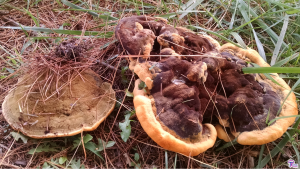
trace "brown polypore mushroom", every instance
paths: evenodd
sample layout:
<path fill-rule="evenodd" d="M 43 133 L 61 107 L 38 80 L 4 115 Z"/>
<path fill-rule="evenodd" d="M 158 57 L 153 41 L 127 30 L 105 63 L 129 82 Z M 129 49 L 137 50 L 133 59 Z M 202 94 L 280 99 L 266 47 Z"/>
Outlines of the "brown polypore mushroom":
<path fill-rule="evenodd" d="M 3 115 L 12 128 L 21 132 L 28 136 L 35 138 L 40 138 L 61 137 L 74 135 L 84 131 L 90 131 L 96 129 L 99 125 L 112 111 L 115 105 L 115 93 L 110 84 L 102 81 L 100 77 L 88 67 L 93 63 L 94 58 L 84 57 L 79 57 L 83 54 L 81 48 L 71 40 L 63 43 L 56 48 L 55 55 L 53 52 L 46 56 L 38 54 L 32 56 L 32 58 L 25 60 L 28 66 L 21 69 L 25 75 L 20 78 L 14 89 L 10 90 L 2 105 Z"/>
<path fill-rule="evenodd" d="M 296 117 L 291 117 L 278 119 L 273 123 L 269 127 L 266 120 L 268 116 L 269 121 L 277 117 L 280 117 L 296 115 L 298 114 L 297 108 L 296 97 L 292 92 L 289 96 L 290 88 L 283 79 L 278 76 L 278 74 L 272 74 L 272 78 L 280 84 L 281 86 L 274 83 L 270 80 L 266 78 L 262 75 L 255 75 L 255 80 L 263 87 L 263 91 L 259 92 L 254 89 L 255 93 L 252 94 L 256 96 L 256 93 L 262 93 L 258 96 L 252 98 L 255 99 L 247 102 L 245 99 L 245 95 L 242 90 L 236 90 L 236 95 L 238 95 L 234 102 L 236 103 L 235 107 L 232 111 L 232 118 L 235 123 L 240 123 L 240 126 L 235 125 L 236 127 L 234 131 L 232 124 L 231 126 L 231 133 L 237 138 L 237 142 L 244 145 L 261 145 L 270 142 L 274 141 L 283 135 L 287 128 L 294 123 Z M 242 59 L 250 61 L 257 64 L 262 67 L 269 67 L 269 64 L 266 63 L 255 50 L 249 49 L 242 49 L 235 46 L 231 44 L 226 44 L 221 47 L 220 51 L 229 52 L 234 55 Z M 245 116 L 240 116 L 235 110 L 242 112 L 243 111 L 250 111 L 252 116 L 245 120 Z M 256 107 L 256 109 L 249 110 L 253 107 Z M 250 92 L 247 92 L 249 99 Z M 243 104 L 239 104 L 238 102 L 244 102 Z M 245 105 L 249 105 L 247 108 Z M 253 104 L 252 106 L 249 104 Z"/>
<path fill-rule="evenodd" d="M 199 114 L 194 110 L 189 110 L 188 105 L 184 103 L 185 99 L 192 98 L 196 94 L 192 88 L 182 85 L 186 90 L 180 90 L 174 94 L 171 94 L 172 85 L 164 90 L 164 94 L 172 95 L 169 99 L 162 98 L 159 91 L 152 96 L 146 95 L 143 89 L 139 89 L 140 80 L 135 81 L 134 97 L 134 104 L 137 116 L 144 130 L 154 141 L 165 149 L 181 153 L 190 156 L 194 156 L 205 151 L 214 145 L 217 135 L 215 128 L 210 124 L 202 125 L 199 121 Z M 189 95 L 183 92 L 190 91 Z M 166 99 L 161 103 L 160 99 Z M 193 109 L 197 109 L 196 105 Z M 189 101 L 193 103 L 196 103 L 193 101 Z M 171 100 L 174 99 L 174 102 Z"/>
<path fill-rule="evenodd" d="M 145 18 L 141 25 L 146 29 L 151 29 L 157 37 L 150 53 L 153 57 L 131 59 L 130 67 L 147 86 L 146 93 L 138 87 L 139 81 L 136 82 L 134 92 L 134 103 L 138 119 L 146 132 L 153 140 L 166 149 L 189 155 L 196 155 L 213 146 L 216 134 L 226 141 L 230 141 L 237 137 L 237 142 L 246 145 L 261 145 L 275 140 L 281 136 L 293 122 L 295 118 L 286 118 L 278 120 L 269 126 L 266 120 L 272 120 L 277 117 L 293 115 L 297 114 L 297 107 L 294 94 L 290 95 L 284 103 L 281 110 L 280 106 L 289 92 L 290 88 L 278 75 L 273 76 L 283 87 L 277 85 L 259 74 L 244 74 L 241 68 L 253 66 L 249 62 L 253 62 L 261 66 L 269 66 L 261 58 L 256 51 L 250 49 L 244 50 L 232 45 L 225 45 L 221 47 L 214 39 L 206 35 L 198 35 L 184 28 L 173 28 L 165 22 L 156 22 L 152 20 L 148 22 Z M 123 40 L 119 39 L 125 49 L 132 44 L 129 40 L 124 45 Z M 209 124 L 204 123 L 216 124 L 216 129 Z M 117 29 L 116 34 L 121 31 Z"/>
<path fill-rule="evenodd" d="M 167 24 L 167 20 L 158 17 L 140 16 L 132 16 L 123 18 L 119 23 L 116 28 L 115 33 L 116 38 L 120 41 L 122 47 L 131 55 L 142 55 L 146 56 L 158 54 L 160 53 L 162 48 L 172 48 L 177 54 L 192 55 L 202 53 L 206 53 L 212 51 L 216 48 L 219 48 L 220 46 L 217 41 L 210 37 L 206 35 L 197 35 L 191 31 L 184 28 L 179 27 L 175 28 Z"/>
<path fill-rule="evenodd" d="M 151 55 L 172 55 L 177 56 L 181 59 L 180 55 L 196 55 L 208 53 L 211 55 L 218 55 L 217 50 L 220 46 L 218 42 L 212 38 L 206 35 L 197 35 L 193 32 L 185 28 L 177 27 L 176 29 L 172 26 L 168 25 L 166 20 L 161 18 L 156 17 L 142 16 L 133 16 L 131 17 L 126 17 L 121 20 L 117 26 L 115 32 L 115 36 L 119 41 L 121 46 L 131 55 L 142 55 L 144 58 L 134 58 L 130 57 L 131 62 L 129 68 L 137 74 L 141 80 L 145 82 L 148 88 L 151 89 L 152 87 L 152 76 L 145 66 L 147 63 L 144 64 L 145 59 L 158 61 L 158 57 L 148 57 Z M 194 57 L 185 56 L 187 60 Z"/>
<path fill-rule="evenodd" d="M 28 75 L 20 78 L 15 88 L 6 96 L 2 106 L 3 114 L 5 118 L 12 128 L 21 132 L 28 136 L 35 138 L 40 138 L 61 137 L 74 135 L 84 131 L 88 131 L 95 130 L 98 126 L 110 113 L 113 109 L 115 104 L 115 93 L 110 84 L 102 81 L 92 70 L 88 69 L 79 74 L 72 76 L 65 75 L 56 83 L 51 82 L 59 79 L 49 79 L 46 73 L 40 75 L 40 77 L 36 79 Z M 47 91 L 41 89 L 47 87 Z M 45 93 L 41 93 L 41 91 L 46 91 Z"/>

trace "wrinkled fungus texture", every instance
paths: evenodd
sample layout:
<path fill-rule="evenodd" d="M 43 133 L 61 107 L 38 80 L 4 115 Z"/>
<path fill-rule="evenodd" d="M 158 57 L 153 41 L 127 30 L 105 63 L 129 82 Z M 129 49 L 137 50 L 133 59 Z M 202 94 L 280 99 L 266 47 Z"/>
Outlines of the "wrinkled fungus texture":
<path fill-rule="evenodd" d="M 210 123 L 212 113 L 215 117 L 228 120 L 231 129 L 237 132 L 250 131 L 267 127 L 266 119 L 269 115 L 269 121 L 273 119 L 278 111 L 280 106 L 280 98 L 271 88 L 267 83 L 258 83 L 255 79 L 255 75 L 243 74 L 241 68 L 247 64 L 239 59 L 240 63 L 236 62 L 236 58 L 229 53 L 221 53 L 222 58 L 214 58 L 202 57 L 193 63 L 173 57 L 164 60 L 155 65 L 161 70 L 156 73 L 153 84 L 154 86 L 151 90 L 151 95 L 153 95 L 160 119 L 163 123 L 178 134 L 182 138 L 189 138 L 193 141 L 193 136 L 197 133 L 201 132 L 201 125 L 197 125 L 199 120 L 200 124 L 203 120 Z M 188 72 L 196 67 L 198 70 L 198 80 L 188 78 Z M 207 72 L 200 66 L 205 64 L 207 65 Z M 199 79 L 206 79 L 205 84 Z M 201 74 L 201 70 L 206 73 Z"/>
<path fill-rule="evenodd" d="M 166 48 L 171 48 L 178 54 L 188 55 L 208 52 L 213 50 L 214 48 L 209 40 L 193 33 L 184 28 L 175 28 L 172 26 L 168 25 L 166 20 L 161 18 L 157 18 L 144 16 L 135 16 L 123 18 L 117 26 L 115 32 L 116 38 L 120 41 L 122 46 L 129 54 L 134 55 L 155 55 L 160 53 L 161 47 Z"/>
<path fill-rule="evenodd" d="M 283 99 L 287 96 L 285 89 L 276 86 L 262 75 L 258 74 L 243 74 L 242 67 L 252 67 L 253 65 L 247 61 L 252 61 L 261 66 L 269 66 L 260 57 L 258 53 L 250 49 L 239 49 L 232 45 L 226 45 L 222 47 L 212 38 L 206 35 L 200 35 L 184 28 L 169 26 L 165 19 L 142 16 L 121 19 L 116 31 L 116 36 L 125 50 L 132 54 L 141 54 L 141 57 L 131 58 L 130 69 L 134 71 L 147 86 L 147 93 L 141 94 L 142 91 L 135 90 L 135 107 L 143 107 L 138 100 L 144 97 L 136 97 L 142 95 L 151 100 L 152 110 L 145 109 L 137 114 L 139 119 L 153 119 L 144 114 L 155 113 L 155 119 L 163 129 L 178 139 L 190 144 L 200 143 L 204 141 L 216 141 L 209 134 L 217 133 L 225 140 L 230 141 L 241 133 L 246 133 L 238 142 L 245 145 L 264 144 L 278 138 L 291 123 L 293 119 L 282 120 L 276 125 L 267 126 L 269 121 L 281 115 L 280 111 L 285 115 L 294 115 L 297 111 L 293 94 L 288 99 L 288 103 L 294 107 L 290 109 L 284 106 L 282 112 L 280 107 Z M 149 129 L 145 129 L 146 122 L 140 121 L 144 129 L 158 144 L 167 149 L 177 151 L 177 148 L 167 146 Z M 217 125 L 217 130 L 207 127 L 203 123 L 209 123 Z M 204 148 L 199 148 L 194 154 L 202 152 L 213 145 L 209 144 Z M 136 39 L 139 29 L 148 32 Z M 289 88 L 282 79 L 276 77 L 283 86 Z M 264 133 L 270 130 L 279 131 L 280 134 Z M 257 135 L 257 130 L 266 135 L 271 138 L 265 138 L 261 135 Z M 152 50 L 141 53 L 146 48 Z M 249 142 L 245 136 L 252 138 Z M 281 130 L 279 124 L 283 124 Z M 288 114 L 287 110 L 292 110 Z"/>

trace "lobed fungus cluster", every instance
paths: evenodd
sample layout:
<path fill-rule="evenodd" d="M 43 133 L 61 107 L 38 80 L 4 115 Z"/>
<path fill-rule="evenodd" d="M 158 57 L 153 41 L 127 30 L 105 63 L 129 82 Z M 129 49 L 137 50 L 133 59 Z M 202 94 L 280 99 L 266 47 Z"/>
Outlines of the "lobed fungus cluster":
<path fill-rule="evenodd" d="M 130 57 L 130 69 L 134 71 L 140 79 L 135 82 L 134 97 L 134 104 L 137 116 L 145 132 L 158 144 L 166 149 L 184 154 L 193 156 L 203 152 L 214 145 L 217 136 L 227 142 L 236 138 L 238 143 L 245 145 L 261 145 L 275 140 L 280 137 L 294 121 L 294 117 L 279 119 L 269 126 L 265 119 L 273 120 L 275 117 L 297 115 L 297 106 L 294 94 L 288 95 L 290 88 L 276 73 L 273 77 L 281 86 L 277 85 L 260 74 L 244 74 L 241 68 L 252 66 L 251 61 L 261 66 L 269 66 L 259 55 L 256 51 L 249 49 L 242 49 L 230 44 L 220 46 L 218 42 L 206 35 L 198 35 L 191 31 L 184 28 L 169 26 L 166 19 L 142 16 L 134 16 L 121 19 L 114 34 L 129 55 L 140 55 L 135 57 Z M 147 85 L 146 90 L 139 88 L 139 84 L 143 81 Z"/>

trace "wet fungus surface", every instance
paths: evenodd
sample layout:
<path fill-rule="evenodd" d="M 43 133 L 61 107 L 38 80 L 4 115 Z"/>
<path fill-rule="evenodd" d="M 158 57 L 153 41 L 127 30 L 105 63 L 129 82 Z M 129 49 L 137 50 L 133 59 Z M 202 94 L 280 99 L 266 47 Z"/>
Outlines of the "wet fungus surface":
<path fill-rule="evenodd" d="M 254 50 L 249 49 L 245 50 L 229 45 L 220 46 L 214 39 L 205 35 L 198 35 L 191 31 L 184 28 L 175 28 L 167 24 L 165 19 L 142 16 L 121 19 L 116 31 L 116 36 L 128 54 L 142 56 L 131 58 L 130 69 L 134 71 L 147 86 L 145 91 L 138 88 L 140 80 L 136 81 L 136 86 L 134 90 L 134 103 L 139 121 L 146 132 L 153 140 L 166 149 L 189 155 L 196 155 L 213 146 L 217 135 L 225 140 L 230 141 L 235 136 L 240 144 L 249 145 L 261 145 L 279 138 L 295 118 L 288 118 L 284 121 L 278 120 L 269 126 L 267 122 L 277 117 L 297 114 L 297 106 L 293 95 L 289 96 L 288 107 L 285 102 L 281 111 L 280 107 L 287 94 L 288 86 L 278 75 L 274 77 L 280 84 L 285 86 L 285 90 L 259 74 L 243 74 L 242 67 L 252 67 L 251 61 L 262 66 L 268 66 Z M 140 32 L 136 32 L 137 27 L 144 32 L 143 36 L 137 36 Z M 131 38 L 141 37 L 132 42 Z M 134 44 L 141 41 L 140 46 Z M 217 125 L 217 130 L 211 125 Z M 231 139 L 225 139 L 226 134 Z M 127 34 L 123 32 L 132 32 Z"/>

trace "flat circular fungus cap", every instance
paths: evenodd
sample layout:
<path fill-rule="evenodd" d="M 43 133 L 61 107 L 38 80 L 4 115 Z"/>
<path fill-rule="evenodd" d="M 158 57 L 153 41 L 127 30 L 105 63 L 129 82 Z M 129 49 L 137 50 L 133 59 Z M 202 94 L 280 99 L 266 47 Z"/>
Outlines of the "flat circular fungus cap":
<path fill-rule="evenodd" d="M 20 131 L 26 135 L 35 138 L 40 138 L 61 137 L 74 135 L 84 131 L 90 131 L 96 129 L 103 120 L 110 114 L 114 107 L 115 103 L 115 93 L 110 84 L 102 81 L 96 73 L 89 69 L 87 69 L 77 73 L 65 74 L 59 77 L 46 71 L 38 76 L 26 75 L 20 78 L 15 88 L 6 96 L 2 106 L 4 116 L 8 123 L 16 130 Z"/>

